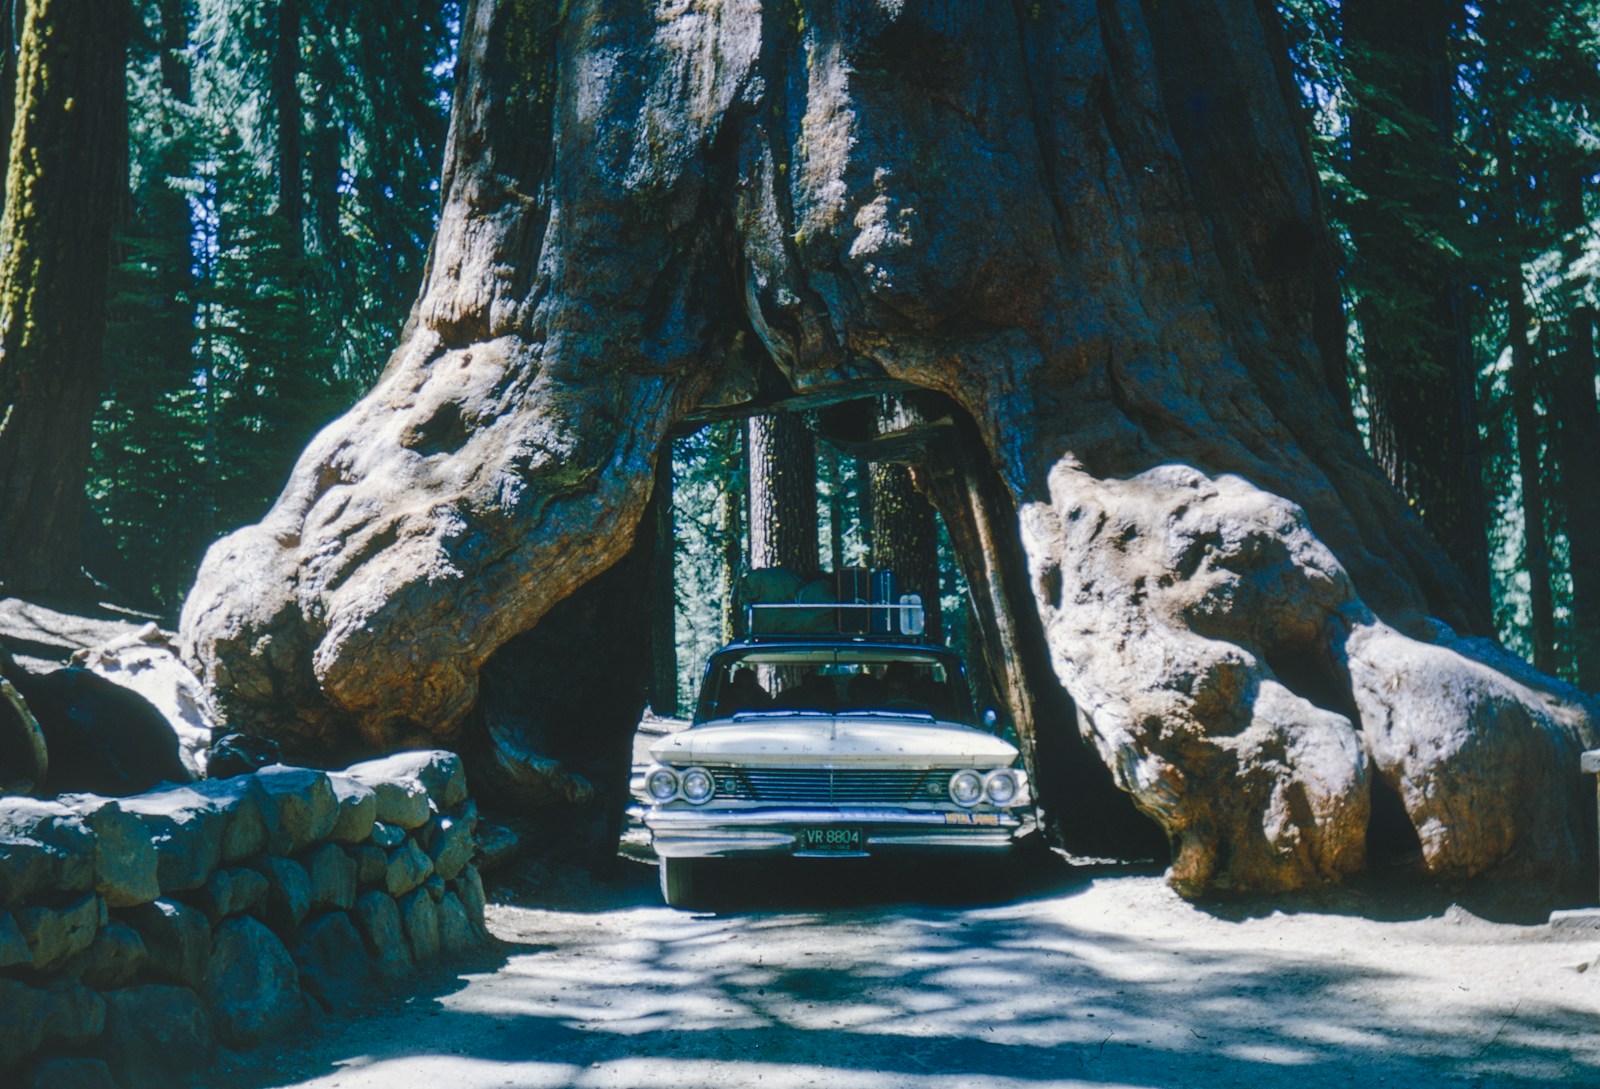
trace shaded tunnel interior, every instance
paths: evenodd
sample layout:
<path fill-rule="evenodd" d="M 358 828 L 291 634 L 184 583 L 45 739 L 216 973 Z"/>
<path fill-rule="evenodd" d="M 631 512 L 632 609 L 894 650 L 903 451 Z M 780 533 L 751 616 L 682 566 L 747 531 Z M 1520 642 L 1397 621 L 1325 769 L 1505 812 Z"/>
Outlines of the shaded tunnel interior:
<path fill-rule="evenodd" d="M 527 814 L 543 835 L 598 863 L 613 853 L 627 803 L 634 734 L 646 709 L 664 702 L 653 639 L 671 638 L 683 645 L 681 626 L 663 622 L 685 591 L 662 592 L 685 545 L 660 507 L 672 498 L 658 471 L 656 492 L 625 558 L 552 609 L 536 626 L 501 647 L 481 670 L 479 702 L 467 727 L 464 749 L 482 794 L 500 806 Z M 876 423 L 881 394 L 801 409 L 823 456 L 905 465 L 938 514 L 946 553 L 959 569 L 942 575 L 967 590 L 965 629 L 945 633 L 965 652 L 979 708 L 994 706 L 1023 749 L 1052 841 L 1075 855 L 1165 862 L 1168 852 L 1165 835 L 1113 782 L 1110 771 L 1079 734 L 1075 706 L 1055 676 L 1028 580 L 1015 510 L 970 417 L 944 397 L 918 392 L 908 426 L 886 436 Z M 512 762 L 496 759 L 496 749 L 558 763 L 561 773 L 529 783 Z M 704 660 L 677 663 L 681 675 L 697 679 Z M 827 538 L 839 556 L 838 518 Z"/>

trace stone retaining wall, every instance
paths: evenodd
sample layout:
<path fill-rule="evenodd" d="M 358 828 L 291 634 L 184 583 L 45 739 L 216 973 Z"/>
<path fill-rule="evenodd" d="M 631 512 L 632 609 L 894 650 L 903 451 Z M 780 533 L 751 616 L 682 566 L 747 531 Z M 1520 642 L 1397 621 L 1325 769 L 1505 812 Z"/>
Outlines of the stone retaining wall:
<path fill-rule="evenodd" d="M 0 1086 L 144 1086 L 211 1064 L 219 1047 L 244 1048 L 291 1030 L 306 1012 L 349 1004 L 373 983 L 398 978 L 440 952 L 462 952 L 485 941 L 483 885 L 473 861 L 477 818 L 458 756 L 441 750 L 400 754 L 333 773 L 280 765 L 228 779 L 205 780 L 126 798 L 68 795 L 54 801 L 0 797 Z"/>

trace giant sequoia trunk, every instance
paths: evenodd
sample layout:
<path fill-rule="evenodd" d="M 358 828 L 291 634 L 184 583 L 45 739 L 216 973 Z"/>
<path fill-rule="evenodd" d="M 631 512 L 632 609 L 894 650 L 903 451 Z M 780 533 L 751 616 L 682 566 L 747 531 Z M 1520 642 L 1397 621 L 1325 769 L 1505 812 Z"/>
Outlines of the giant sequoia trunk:
<path fill-rule="evenodd" d="M 1032 620 L 1011 625 L 1020 653 L 1047 661 L 1077 707 L 1034 722 L 1040 745 L 1077 729 L 1173 843 L 1172 881 L 1185 892 L 1301 887 L 1361 869 L 1375 781 L 1395 789 L 1436 874 L 1570 869 L 1585 833 L 1576 753 L 1594 734 L 1584 697 L 1451 630 L 1464 620 L 1465 583 L 1365 454 L 1330 389 L 1344 335 L 1309 162 L 1298 133 L 1271 5 L 1228 0 L 807 4 L 642 5 L 598 0 L 476 0 L 466 8 L 443 209 L 427 279 L 403 343 L 374 392 L 314 440 L 268 518 L 215 544 L 183 613 L 185 648 L 234 721 L 313 744 L 355 731 L 372 746 L 456 730 L 474 704 L 483 663 L 628 550 L 671 426 L 696 408 L 737 403 L 771 384 L 755 373 L 761 348 L 796 391 L 883 389 L 887 380 L 942 392 L 971 417 L 950 438 L 984 471 L 949 475 L 958 489 L 987 474 L 1002 494 L 980 501 L 996 551 L 973 557 L 983 532 L 959 534 L 964 566 L 1020 588 Z"/>

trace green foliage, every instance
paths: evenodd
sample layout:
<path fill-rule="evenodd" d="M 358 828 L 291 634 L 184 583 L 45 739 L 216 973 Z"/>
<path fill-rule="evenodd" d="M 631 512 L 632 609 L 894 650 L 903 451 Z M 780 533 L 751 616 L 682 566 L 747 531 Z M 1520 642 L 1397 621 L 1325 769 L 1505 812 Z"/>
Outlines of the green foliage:
<path fill-rule="evenodd" d="M 1600 206 L 1594 197 L 1600 162 L 1600 9 L 1594 0 L 1497 0 L 1455 7 L 1444 46 L 1452 84 L 1447 90 L 1451 130 L 1441 133 L 1392 92 L 1429 59 L 1393 45 L 1406 39 L 1401 23 L 1421 10 L 1449 13 L 1450 5 L 1380 5 L 1363 9 L 1398 27 L 1392 35 L 1346 33 L 1350 6 L 1340 0 L 1281 0 L 1294 67 L 1307 109 L 1313 149 L 1335 231 L 1345 249 L 1345 292 L 1351 325 L 1351 398 L 1361 421 L 1370 403 L 1366 357 L 1377 352 L 1406 361 L 1421 380 L 1440 364 L 1437 345 L 1449 341 L 1440 319 L 1423 305 L 1429 280 L 1403 255 L 1425 255 L 1460 278 L 1475 371 L 1494 623 L 1502 642 L 1532 659 L 1533 600 L 1526 557 L 1530 531 L 1549 541 L 1557 668 L 1577 679 L 1576 647 L 1594 634 L 1579 614 L 1569 528 L 1581 528 L 1588 503 L 1562 480 L 1588 467 L 1568 463 L 1573 435 L 1553 423 L 1562 405 L 1550 370 L 1596 297 L 1600 257 Z M 1518 456 L 1510 345 L 1516 335 L 1530 338 L 1535 404 L 1529 424 L 1539 430 L 1540 472 L 1551 501 L 1530 519 Z M 1352 127 L 1365 123 L 1386 140 L 1392 160 L 1369 177 L 1352 168 Z M 1511 329 L 1508 301 L 1514 291 L 1528 300 L 1532 328 Z M 1595 396 L 1592 357 L 1575 388 Z"/>
<path fill-rule="evenodd" d="M 173 612 L 180 603 L 205 547 L 217 536 L 262 516 L 310 437 L 372 384 L 394 346 L 421 280 L 435 218 L 458 18 L 450 0 L 404 0 L 378 5 L 339 0 L 303 5 L 297 58 L 300 116 L 279 119 L 270 94 L 279 0 L 140 0 L 135 7 L 142 24 L 129 57 L 130 203 L 113 278 L 104 395 L 96 424 L 90 497 L 124 564 L 99 557 L 95 569 L 132 599 Z M 279 207 L 279 144 L 284 124 L 297 125 L 305 153 L 300 165 L 305 207 Z"/>

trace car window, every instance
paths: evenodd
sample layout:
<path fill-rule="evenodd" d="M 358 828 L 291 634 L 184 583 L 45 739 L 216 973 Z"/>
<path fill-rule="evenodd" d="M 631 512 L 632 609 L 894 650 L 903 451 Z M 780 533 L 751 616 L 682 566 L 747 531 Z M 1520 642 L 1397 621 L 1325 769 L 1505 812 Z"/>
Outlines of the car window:
<path fill-rule="evenodd" d="M 972 714 L 964 678 L 954 657 L 873 648 L 860 650 L 827 648 L 783 649 L 758 648 L 722 653 L 713 659 L 703 688 L 696 721 L 766 713 L 814 713 L 911 714 L 970 723 Z"/>

